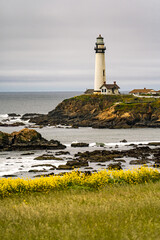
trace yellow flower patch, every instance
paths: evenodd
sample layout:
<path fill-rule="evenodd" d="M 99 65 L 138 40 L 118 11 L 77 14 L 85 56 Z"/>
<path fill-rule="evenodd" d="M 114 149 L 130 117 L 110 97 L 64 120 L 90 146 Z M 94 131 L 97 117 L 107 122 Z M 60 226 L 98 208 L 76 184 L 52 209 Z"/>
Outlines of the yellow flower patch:
<path fill-rule="evenodd" d="M 16 178 L 18 179 L 8 178 L 9 179 L 1 178 L 0 181 L 0 197 L 6 197 L 12 194 L 21 194 L 35 192 L 47 192 L 53 190 L 66 189 L 73 186 L 89 187 L 94 189 L 98 189 L 104 187 L 108 185 L 119 184 L 125 184 L 123 183 L 132 184 L 137 184 L 157 181 L 160 180 L 160 172 L 155 169 L 144 167 L 131 170 L 116 170 L 112 171 L 105 170 L 94 173 L 90 175 L 85 174 L 78 171 L 74 171 L 67 173 L 63 176 L 58 176 L 42 177 L 34 179 L 24 179 Z"/>

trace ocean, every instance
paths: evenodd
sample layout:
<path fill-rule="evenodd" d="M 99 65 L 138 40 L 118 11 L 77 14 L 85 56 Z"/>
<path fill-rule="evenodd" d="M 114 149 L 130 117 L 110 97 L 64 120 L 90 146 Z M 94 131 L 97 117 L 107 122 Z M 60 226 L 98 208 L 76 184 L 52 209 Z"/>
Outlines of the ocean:
<path fill-rule="evenodd" d="M 62 100 L 78 95 L 82 94 L 82 92 L 0 92 L 0 115 L 11 113 L 23 114 L 28 113 L 40 113 L 45 114 L 54 109 Z"/>
<path fill-rule="evenodd" d="M 35 129 L 41 133 L 43 137 L 49 140 L 51 139 L 58 140 L 67 146 L 66 152 L 67 151 L 71 152 L 69 156 L 70 157 L 62 156 L 63 160 L 58 162 L 54 160 L 52 162 L 56 167 L 61 164 L 65 164 L 68 159 L 72 159 L 77 152 L 81 151 L 81 152 L 89 150 L 90 151 L 101 149 L 100 144 L 103 143 L 104 145 L 104 149 L 114 149 L 118 147 L 120 149 L 128 149 L 130 144 L 142 144 L 144 145 L 150 142 L 160 142 L 160 129 L 149 128 L 133 129 L 102 129 L 82 128 L 74 129 L 70 128 L 50 127 L 45 127 L 41 129 L 39 128 Z M 45 114 L 54 109 L 62 100 L 75 96 L 82 94 L 81 92 L 37 92 L 27 93 L 0 93 L 0 121 L 8 118 L 8 113 L 14 113 L 22 115 L 26 113 L 40 113 Z M 20 177 L 32 177 L 35 175 L 32 173 L 27 173 L 32 167 L 35 163 L 34 158 L 44 153 L 44 151 L 34 151 L 34 156 L 22 156 L 20 152 L 0 152 L 0 176 L 9 175 L 14 175 Z M 74 149 L 70 146 L 72 142 L 84 142 L 89 143 L 89 148 L 80 148 Z M 6 132 L 10 133 L 14 131 L 18 131 L 25 126 L 21 126 L 19 127 L 0 127 L 0 131 Z M 123 163 L 123 168 L 126 169 L 131 168 L 130 164 L 128 159 L 124 165 Z M 89 165 L 96 170 L 101 169 L 101 168 L 93 163 Z M 128 142 L 126 143 L 120 142 L 124 139 Z M 16 121 L 21 119 L 19 117 L 15 120 L 10 121 Z M 43 162 L 36 161 L 37 165 Z M 45 161 L 46 164 L 52 161 Z M 41 168 L 37 167 L 40 172 Z M 84 171 L 84 168 L 80 169 Z"/>

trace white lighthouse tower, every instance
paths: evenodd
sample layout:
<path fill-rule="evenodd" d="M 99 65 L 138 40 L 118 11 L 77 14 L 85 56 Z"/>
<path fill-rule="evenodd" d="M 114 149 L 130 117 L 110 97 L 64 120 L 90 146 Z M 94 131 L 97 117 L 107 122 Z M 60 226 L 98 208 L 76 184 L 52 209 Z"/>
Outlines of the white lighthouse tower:
<path fill-rule="evenodd" d="M 94 89 L 94 93 L 100 93 L 101 91 L 100 87 L 105 83 L 106 83 L 106 79 L 105 62 L 105 52 L 106 48 L 104 44 L 103 37 L 100 35 L 97 37 L 96 46 L 94 49 L 96 53 L 95 60 L 95 74 Z"/>

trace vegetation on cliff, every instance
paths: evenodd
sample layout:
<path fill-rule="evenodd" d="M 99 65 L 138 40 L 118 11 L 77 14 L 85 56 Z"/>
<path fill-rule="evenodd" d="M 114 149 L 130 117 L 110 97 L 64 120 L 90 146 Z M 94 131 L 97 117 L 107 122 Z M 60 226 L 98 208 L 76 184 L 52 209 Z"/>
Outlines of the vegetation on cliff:
<path fill-rule="evenodd" d="M 32 121 L 38 123 L 36 124 L 49 125 L 47 124 L 54 125 L 60 124 L 65 125 L 70 125 L 74 127 L 83 127 L 106 128 L 120 128 L 143 127 L 160 127 L 160 99 L 152 98 L 143 98 L 135 97 L 131 95 L 110 95 L 112 96 L 104 95 L 81 95 L 65 100 L 61 103 L 53 110 L 49 112 L 46 116 L 38 117 L 30 120 Z"/>

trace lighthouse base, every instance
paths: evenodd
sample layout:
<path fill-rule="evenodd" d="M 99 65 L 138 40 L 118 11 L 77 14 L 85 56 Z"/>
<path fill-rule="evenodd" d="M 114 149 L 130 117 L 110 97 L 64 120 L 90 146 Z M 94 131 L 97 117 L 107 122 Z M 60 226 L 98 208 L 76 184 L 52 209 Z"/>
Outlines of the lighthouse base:
<path fill-rule="evenodd" d="M 94 90 L 93 94 L 99 94 L 100 95 L 101 94 L 101 90 Z"/>

